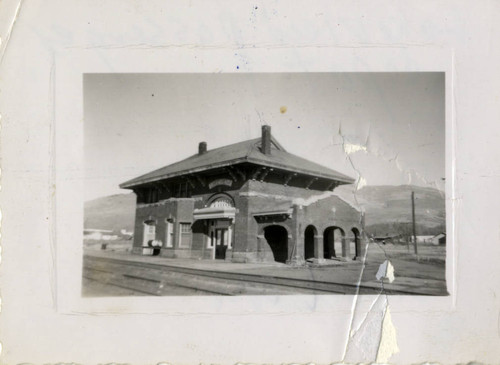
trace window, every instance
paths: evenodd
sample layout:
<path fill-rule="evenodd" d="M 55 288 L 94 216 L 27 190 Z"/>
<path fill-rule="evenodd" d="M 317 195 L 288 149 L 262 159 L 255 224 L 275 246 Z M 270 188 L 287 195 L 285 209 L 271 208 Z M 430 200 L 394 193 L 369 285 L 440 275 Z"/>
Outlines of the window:
<path fill-rule="evenodd" d="M 173 223 L 168 221 L 166 223 L 166 247 L 173 247 Z"/>
<path fill-rule="evenodd" d="M 182 234 L 191 233 L 191 226 L 190 228 L 191 224 L 189 223 L 180 223 L 181 231 Z"/>
<path fill-rule="evenodd" d="M 219 197 L 210 204 L 210 207 L 215 208 L 229 208 L 234 207 L 234 205 L 230 198 L 228 197 Z"/>
<path fill-rule="evenodd" d="M 143 246 L 148 246 L 148 242 L 156 239 L 156 227 L 154 223 L 155 222 L 149 221 L 144 223 L 143 242 Z"/>
<path fill-rule="evenodd" d="M 191 244 L 191 223 L 179 223 L 179 232 L 180 230 L 179 239 L 179 247 L 182 248 L 190 248 Z"/>

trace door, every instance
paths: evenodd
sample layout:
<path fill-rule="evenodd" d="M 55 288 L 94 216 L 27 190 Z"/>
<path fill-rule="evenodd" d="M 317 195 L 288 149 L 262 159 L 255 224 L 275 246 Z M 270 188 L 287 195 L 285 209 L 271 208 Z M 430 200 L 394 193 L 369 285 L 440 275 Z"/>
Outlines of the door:
<path fill-rule="evenodd" d="M 228 230 L 226 229 L 217 229 L 215 230 L 216 240 L 215 255 L 215 259 L 225 259 L 226 252 L 227 248 L 227 234 Z"/>

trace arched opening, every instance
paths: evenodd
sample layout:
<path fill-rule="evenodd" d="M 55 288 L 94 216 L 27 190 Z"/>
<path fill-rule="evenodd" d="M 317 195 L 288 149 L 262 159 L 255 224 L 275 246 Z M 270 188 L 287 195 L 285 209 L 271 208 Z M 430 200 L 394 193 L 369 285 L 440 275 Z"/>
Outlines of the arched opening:
<path fill-rule="evenodd" d="M 209 198 L 207 206 L 210 207 L 220 208 L 231 207 L 235 207 L 234 201 L 232 197 L 228 194 L 224 193 L 216 193 Z"/>
<path fill-rule="evenodd" d="M 306 260 L 314 257 L 314 238 L 317 232 L 315 227 L 311 225 L 310 225 L 306 227 L 304 235 L 304 240 L 305 238 L 304 245 L 304 257 Z"/>
<path fill-rule="evenodd" d="M 272 225 L 264 228 L 264 236 L 272 251 L 274 256 L 274 261 L 279 262 L 286 263 L 288 256 L 288 233 L 286 229 L 282 226 L 276 225 Z"/>
<path fill-rule="evenodd" d="M 355 255 L 353 259 L 356 260 L 361 254 L 361 250 L 360 237 L 359 239 L 360 233 L 358 229 L 354 227 L 351 231 L 353 232 L 354 236 L 354 245 Z"/>
<path fill-rule="evenodd" d="M 202 255 L 207 258 L 224 260 L 232 255 L 232 246 L 234 227 L 234 222 L 236 211 L 234 201 L 232 197 L 225 193 L 216 193 L 209 198 L 204 208 L 194 209 L 193 214 L 194 219 L 197 223 L 192 226 L 193 239 L 192 243 L 198 246 L 203 244 L 204 248 Z M 204 235 L 203 239 L 199 242 L 197 237 Z"/>
<path fill-rule="evenodd" d="M 341 257 L 343 253 L 342 248 L 342 243 L 345 236 L 344 232 L 341 228 L 332 226 L 325 229 L 323 236 L 324 254 L 324 258 L 329 259 L 333 257 Z"/>

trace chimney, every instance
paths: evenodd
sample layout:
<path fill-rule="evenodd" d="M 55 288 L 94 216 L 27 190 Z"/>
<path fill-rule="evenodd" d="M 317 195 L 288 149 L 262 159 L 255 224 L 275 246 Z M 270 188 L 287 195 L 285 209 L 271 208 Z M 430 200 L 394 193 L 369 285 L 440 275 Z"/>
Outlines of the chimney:
<path fill-rule="evenodd" d="M 207 152 L 207 143 L 205 142 L 201 142 L 200 141 L 199 146 L 198 154 L 201 155 Z"/>
<path fill-rule="evenodd" d="M 268 125 L 263 125 L 262 127 L 261 148 L 261 152 L 266 155 L 269 155 L 271 152 L 271 127 Z"/>

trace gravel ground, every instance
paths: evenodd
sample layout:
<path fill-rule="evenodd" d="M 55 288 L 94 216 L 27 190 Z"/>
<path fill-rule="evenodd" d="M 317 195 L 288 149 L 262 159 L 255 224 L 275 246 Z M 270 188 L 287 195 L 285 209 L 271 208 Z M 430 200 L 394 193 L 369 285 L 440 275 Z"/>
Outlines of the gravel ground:
<path fill-rule="evenodd" d="M 132 255 L 127 252 L 92 250 L 86 250 L 89 255 L 119 257 L 123 259 L 156 263 L 169 266 L 182 266 L 203 270 L 228 271 L 240 273 L 275 276 L 315 281 L 322 281 L 354 285 L 358 285 L 361 277 L 361 285 L 373 288 L 385 288 L 417 294 L 432 295 L 447 295 L 445 276 L 445 246 L 419 246 L 419 260 L 412 251 L 408 252 L 408 248 L 404 245 L 383 244 L 370 243 L 367 249 L 366 262 L 354 261 L 344 263 L 334 262 L 336 264 L 323 267 L 291 267 L 280 263 L 270 264 L 261 263 L 251 264 L 235 263 L 206 260 L 172 259 L 156 257 Z M 376 278 L 377 273 L 380 267 L 387 259 L 394 269 L 394 281 L 390 282 L 385 278 L 383 283 Z M 105 287 L 100 288 L 101 284 L 87 280 L 83 286 L 98 296 L 107 292 Z M 124 289 L 115 287 L 110 289 L 116 296 L 131 295 Z"/>

